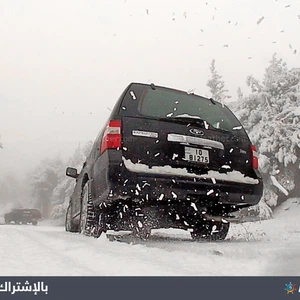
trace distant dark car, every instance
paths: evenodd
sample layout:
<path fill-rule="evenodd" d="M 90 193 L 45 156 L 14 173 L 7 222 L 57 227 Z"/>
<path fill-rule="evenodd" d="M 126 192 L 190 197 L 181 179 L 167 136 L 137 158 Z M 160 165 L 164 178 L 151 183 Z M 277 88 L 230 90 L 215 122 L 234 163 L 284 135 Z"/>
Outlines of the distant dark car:
<path fill-rule="evenodd" d="M 66 215 L 66 230 L 98 236 L 107 230 L 130 230 L 141 238 L 148 238 L 152 228 L 179 228 L 189 230 L 194 240 L 221 240 L 225 238 L 229 229 L 229 222 L 236 220 L 233 213 L 243 208 L 255 205 L 260 201 L 263 189 L 263 183 L 258 167 L 258 155 L 242 125 L 227 106 L 208 98 L 168 88 L 136 83 L 132 83 L 126 89 L 117 102 L 106 124 L 97 137 L 90 153 L 79 175 L 76 169 L 69 167 L 66 171 L 66 175 L 77 179 Z"/>
<path fill-rule="evenodd" d="M 23 224 L 32 223 L 33 225 L 37 225 L 38 221 L 41 220 L 41 214 L 39 210 L 37 209 L 14 209 L 4 215 L 6 225 L 12 222 L 14 222 L 16 224 Z"/>

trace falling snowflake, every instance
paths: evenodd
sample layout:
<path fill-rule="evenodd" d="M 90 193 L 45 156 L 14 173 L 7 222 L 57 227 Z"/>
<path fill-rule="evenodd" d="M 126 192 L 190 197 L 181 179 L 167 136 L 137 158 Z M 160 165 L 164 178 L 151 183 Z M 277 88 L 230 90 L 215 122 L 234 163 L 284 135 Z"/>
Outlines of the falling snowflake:
<path fill-rule="evenodd" d="M 176 193 L 175 193 L 172 191 L 171 193 L 174 199 L 175 198 L 176 200 L 177 196 Z"/>
<path fill-rule="evenodd" d="M 209 195 L 211 194 L 215 191 L 213 189 L 209 191 L 208 190 L 207 195 Z"/>
<path fill-rule="evenodd" d="M 259 20 L 258 18 L 257 25 L 258 25 L 264 20 L 264 16 L 262 16 Z"/>

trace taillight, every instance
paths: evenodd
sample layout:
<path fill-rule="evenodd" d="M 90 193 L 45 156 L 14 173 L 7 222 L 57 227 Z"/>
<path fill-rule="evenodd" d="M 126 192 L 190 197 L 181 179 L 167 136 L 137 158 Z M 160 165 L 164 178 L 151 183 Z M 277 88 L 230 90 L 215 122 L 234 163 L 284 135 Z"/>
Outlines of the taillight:
<path fill-rule="evenodd" d="M 252 155 L 252 165 L 254 169 L 258 169 L 258 154 L 255 146 L 253 145 L 251 145 Z"/>
<path fill-rule="evenodd" d="M 106 128 L 102 139 L 100 151 L 101 154 L 107 150 L 108 149 L 119 149 L 121 146 L 121 121 L 119 120 L 110 120 Z"/>

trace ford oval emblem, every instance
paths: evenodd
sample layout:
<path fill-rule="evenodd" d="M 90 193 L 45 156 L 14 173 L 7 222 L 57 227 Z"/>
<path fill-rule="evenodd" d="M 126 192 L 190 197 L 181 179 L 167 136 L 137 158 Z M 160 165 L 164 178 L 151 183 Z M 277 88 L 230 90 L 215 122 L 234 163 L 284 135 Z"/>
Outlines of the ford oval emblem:
<path fill-rule="evenodd" d="M 201 130 L 196 128 L 193 128 L 189 130 L 189 132 L 195 135 L 199 135 L 203 136 L 204 134 L 205 133 Z"/>

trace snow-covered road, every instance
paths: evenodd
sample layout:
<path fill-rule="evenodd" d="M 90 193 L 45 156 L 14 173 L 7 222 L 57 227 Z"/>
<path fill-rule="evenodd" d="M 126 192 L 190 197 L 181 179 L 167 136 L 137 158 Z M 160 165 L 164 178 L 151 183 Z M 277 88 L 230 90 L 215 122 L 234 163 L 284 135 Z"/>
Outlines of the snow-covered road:
<path fill-rule="evenodd" d="M 62 226 L 51 226 L 42 223 L 37 226 L 27 225 L 0 225 L 0 276 L 19 275 L 62 275 L 70 276 L 81 275 L 85 276 L 150 275 L 174 276 L 205 275 L 211 276 L 228 275 L 300 275 L 300 208 L 299 199 L 290 199 L 275 216 L 273 220 L 236 225 L 232 225 L 227 239 L 223 242 L 205 243 L 198 243 L 191 240 L 188 232 L 177 230 L 164 230 L 154 231 L 148 242 L 140 241 L 129 235 L 122 235 L 115 240 L 110 234 L 109 239 L 104 235 L 97 239 L 91 238 L 78 234 L 65 232 Z"/>

